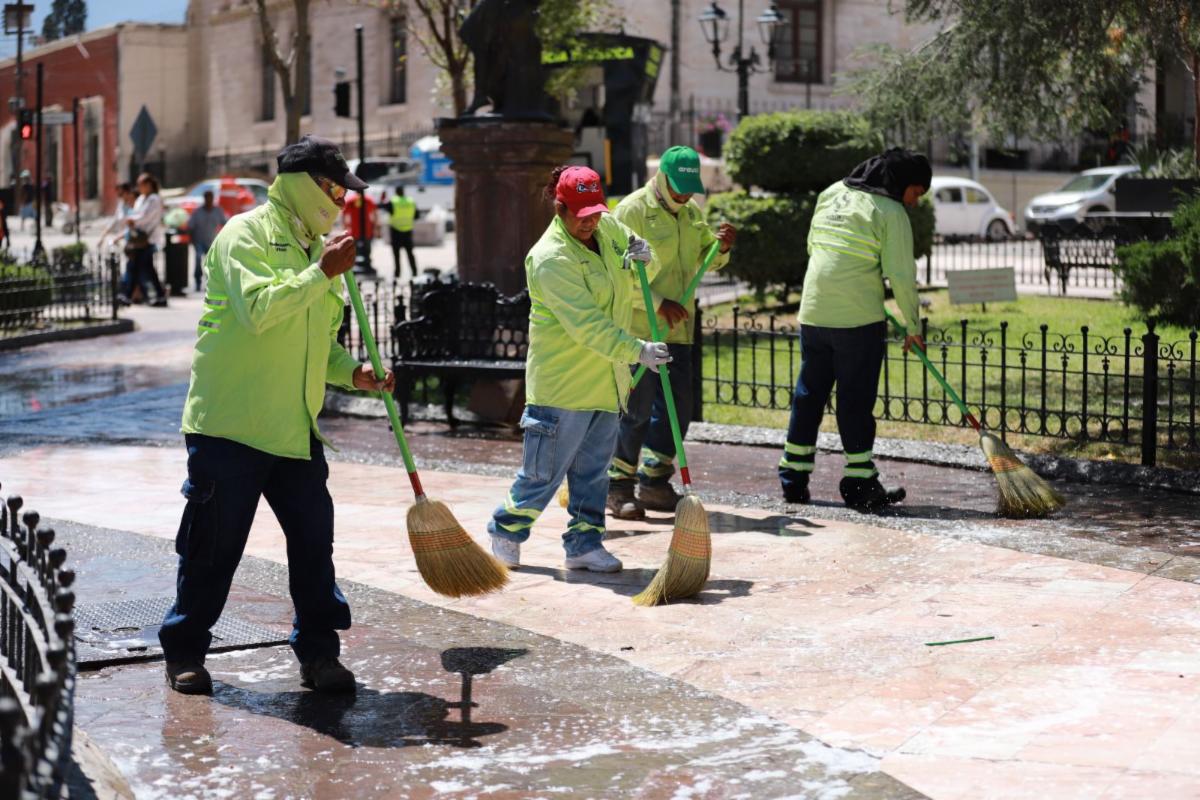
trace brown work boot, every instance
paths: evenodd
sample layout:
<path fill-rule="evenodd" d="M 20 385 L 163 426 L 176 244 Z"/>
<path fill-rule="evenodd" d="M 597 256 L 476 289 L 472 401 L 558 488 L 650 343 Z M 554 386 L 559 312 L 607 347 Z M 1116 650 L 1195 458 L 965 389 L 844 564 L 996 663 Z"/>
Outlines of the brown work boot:
<path fill-rule="evenodd" d="M 638 489 L 638 498 L 646 509 L 663 512 L 674 512 L 678 503 L 683 497 L 677 493 L 668 480 L 658 483 L 640 483 Z"/>
<path fill-rule="evenodd" d="M 635 481 L 631 479 L 623 479 L 619 480 L 610 480 L 606 504 L 609 512 L 614 518 L 624 520 L 641 520 L 645 518 L 645 510 L 635 497 Z"/>
<path fill-rule="evenodd" d="M 323 657 L 301 664 L 302 685 L 315 691 L 332 693 L 356 691 L 356 685 L 353 673 L 339 662 L 338 658 L 328 657 Z"/>
<path fill-rule="evenodd" d="M 213 690 L 211 676 L 202 663 L 195 661 L 168 662 L 166 664 L 166 677 L 168 685 L 174 690 L 182 694 L 195 695 L 211 695 Z"/>

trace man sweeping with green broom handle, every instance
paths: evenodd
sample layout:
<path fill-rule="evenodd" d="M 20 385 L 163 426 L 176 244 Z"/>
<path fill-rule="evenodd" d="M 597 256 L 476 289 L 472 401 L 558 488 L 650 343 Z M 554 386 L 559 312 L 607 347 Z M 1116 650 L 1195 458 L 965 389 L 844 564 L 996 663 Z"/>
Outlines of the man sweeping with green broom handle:
<path fill-rule="evenodd" d="M 723 223 L 714 234 L 692 195 L 704 193 L 698 154 L 690 148 L 676 145 L 663 153 L 658 171 L 645 185 L 622 200 L 613 215 L 651 245 L 659 271 L 651 280 L 651 302 L 672 358 L 672 376 L 681 436 L 685 437 L 693 414 L 692 369 L 693 326 L 689 318 L 693 309 L 681 305 L 688 285 L 700 267 L 701 259 L 713 244 L 719 242 L 719 251 L 708 267 L 711 272 L 726 266 L 737 232 L 731 224 Z M 620 424 L 617 446 L 610 470 L 607 509 L 617 519 L 643 519 L 647 508 L 658 511 L 674 511 L 680 499 L 671 484 L 676 456 L 662 384 L 655 380 L 641 380 L 633 389 Z M 636 295 L 631 333 L 642 339 L 653 338 L 640 290 Z"/>
<path fill-rule="evenodd" d="M 904 489 L 884 490 L 873 461 L 875 430 L 874 410 L 887 336 L 884 307 L 884 280 L 888 279 L 904 318 L 906 353 L 913 345 L 925 350 L 921 337 L 911 226 L 904 206 L 914 207 L 931 184 L 931 167 L 924 156 L 896 148 L 859 164 L 846 179 L 831 186 L 819 195 L 808 237 L 809 258 L 799 315 L 802 364 L 795 391 L 785 450 L 778 471 L 786 502 L 809 503 L 809 478 L 814 468 L 818 430 L 833 387 L 837 386 L 837 421 L 846 460 L 840 491 L 846 506 L 864 512 L 877 511 L 904 498 Z"/>

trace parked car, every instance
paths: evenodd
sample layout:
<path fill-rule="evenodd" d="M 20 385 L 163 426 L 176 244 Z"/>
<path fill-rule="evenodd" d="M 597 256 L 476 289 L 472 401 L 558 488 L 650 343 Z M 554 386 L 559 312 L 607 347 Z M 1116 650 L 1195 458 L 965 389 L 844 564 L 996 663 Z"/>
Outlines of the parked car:
<path fill-rule="evenodd" d="M 1086 170 L 1075 176 L 1055 192 L 1039 195 L 1031 200 L 1024 212 L 1025 229 L 1032 234 L 1044 227 L 1055 226 L 1068 228 L 1085 222 L 1088 215 L 1113 211 L 1115 207 L 1114 186 L 1118 178 L 1139 174 L 1139 169 L 1131 164 Z"/>
<path fill-rule="evenodd" d="M 974 181 L 965 178 L 936 176 L 932 178 L 930 189 L 935 210 L 936 224 L 935 232 L 944 238 L 985 238 L 992 241 L 1000 241 L 1013 235 L 1014 229 L 1012 214 L 999 205 L 985 187 Z"/>
<path fill-rule="evenodd" d="M 225 176 L 218 178 L 205 180 L 195 184 L 182 194 L 164 197 L 164 208 L 169 209 L 176 207 L 182 208 L 189 214 L 203 204 L 203 196 L 206 191 L 212 191 L 214 195 L 214 202 L 223 209 L 228 217 L 252 209 L 266 202 L 269 184 L 259 179 Z"/>

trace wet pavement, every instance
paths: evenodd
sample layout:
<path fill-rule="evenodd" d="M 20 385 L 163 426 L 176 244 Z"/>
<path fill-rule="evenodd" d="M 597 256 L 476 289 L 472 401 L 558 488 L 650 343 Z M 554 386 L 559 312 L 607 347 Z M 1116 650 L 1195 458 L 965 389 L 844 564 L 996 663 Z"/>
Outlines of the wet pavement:
<path fill-rule="evenodd" d="M 343 642 L 345 663 L 356 673 L 360 688 L 354 696 L 328 697 L 300 689 L 295 661 L 288 647 L 210 655 L 215 687 L 213 698 L 180 696 L 166 688 L 158 661 L 83 673 L 76 689 L 77 724 L 106 751 L 140 798 L 281 797 L 325 798 L 372 797 L 545 797 L 734 798 L 802 796 L 816 798 L 918 798 L 922 796 L 879 772 L 879 760 L 862 752 L 826 746 L 795 729 L 731 701 L 630 665 L 626 661 L 507 625 L 458 614 L 342 580 L 356 620 Z M 79 575 L 80 604 L 170 593 L 173 556 L 169 542 L 125 532 L 53 521 Z M 285 567 L 249 557 L 243 562 L 227 612 L 282 631 L 291 613 Z"/>

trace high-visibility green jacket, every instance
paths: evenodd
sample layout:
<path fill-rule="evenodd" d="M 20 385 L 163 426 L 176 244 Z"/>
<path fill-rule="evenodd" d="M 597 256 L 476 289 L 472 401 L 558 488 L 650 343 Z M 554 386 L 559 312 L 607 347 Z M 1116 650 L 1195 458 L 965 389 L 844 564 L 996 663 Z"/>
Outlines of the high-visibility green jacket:
<path fill-rule="evenodd" d="M 635 294 L 640 292 L 636 270 L 621 266 L 631 231 L 609 214 L 603 214 L 594 236 L 599 248 L 599 255 L 570 235 L 557 216 L 526 257 L 525 267 L 531 302 L 530 333 L 526 372 L 527 403 L 573 410 L 615 412 L 624 407 L 631 381 L 629 365 L 638 360 L 643 342 L 629 332 Z"/>
<path fill-rule="evenodd" d="M 413 230 L 416 216 L 416 205 L 414 199 L 401 195 L 395 195 L 390 199 L 389 214 L 391 228 L 399 232 L 409 232 Z"/>
<path fill-rule="evenodd" d="M 648 240 L 659 268 L 651 284 L 653 299 L 656 305 L 664 298 L 679 302 L 686 288 L 698 270 L 704 255 L 717 237 L 705 220 L 703 212 L 693 198 L 675 216 L 659 202 L 652 177 L 647 184 L 621 200 L 614 212 L 617 219 L 642 238 Z M 668 343 L 692 343 L 694 331 L 691 318 L 669 330 L 664 316 L 658 314 L 658 327 Z M 635 295 L 632 334 L 644 339 L 650 339 L 650 330 L 642 296 L 640 292 Z M 729 262 L 729 253 L 718 253 L 709 268 L 710 273 L 720 269 Z"/>
<path fill-rule="evenodd" d="M 273 191 L 267 204 L 233 217 L 217 235 L 204 261 L 209 280 L 193 356 L 190 384 L 183 415 L 182 431 L 230 439 L 276 456 L 309 459 L 310 431 L 320 436 L 316 419 L 323 403 L 326 382 L 352 389 L 353 373 L 359 362 L 334 340 L 343 315 L 342 281 L 328 279 L 318 265 L 324 244 L 318 236 L 306 251 L 299 229 L 277 193 Z"/>
<path fill-rule="evenodd" d="M 818 199 L 807 241 L 809 257 L 799 315 L 801 324 L 838 328 L 859 327 L 884 320 L 884 278 L 888 279 L 909 333 L 920 333 L 920 321 L 911 225 L 903 205 L 891 198 L 850 188 L 840 181 L 822 191 Z"/>

